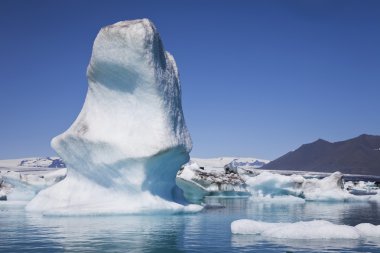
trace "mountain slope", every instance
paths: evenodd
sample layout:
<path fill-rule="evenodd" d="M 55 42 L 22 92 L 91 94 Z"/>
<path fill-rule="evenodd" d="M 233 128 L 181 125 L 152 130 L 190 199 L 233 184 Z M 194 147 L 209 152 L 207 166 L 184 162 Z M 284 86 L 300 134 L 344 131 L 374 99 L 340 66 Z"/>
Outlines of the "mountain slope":
<path fill-rule="evenodd" d="M 333 143 L 320 139 L 312 143 L 302 145 L 301 147 L 294 151 L 292 151 L 277 159 L 263 166 L 263 169 L 284 170 L 299 170 L 308 171 L 329 172 L 340 171 L 347 174 L 380 175 L 380 136 L 368 135 L 363 134 L 355 138 L 343 141 Z"/>

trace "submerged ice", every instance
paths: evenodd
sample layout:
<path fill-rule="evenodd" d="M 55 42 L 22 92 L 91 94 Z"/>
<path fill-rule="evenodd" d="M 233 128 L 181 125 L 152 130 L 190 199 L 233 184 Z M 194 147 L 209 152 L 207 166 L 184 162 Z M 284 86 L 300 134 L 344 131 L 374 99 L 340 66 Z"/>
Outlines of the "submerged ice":
<path fill-rule="evenodd" d="M 185 124 L 181 103 L 181 89 L 178 76 L 178 70 L 173 57 L 164 50 L 159 34 L 153 24 L 147 19 L 136 20 L 119 22 L 101 29 L 94 42 L 92 56 L 87 70 L 88 88 L 85 102 L 79 116 L 68 130 L 52 140 L 52 146 L 67 165 L 68 173 L 66 178 L 55 185 L 40 192 L 27 206 L 28 210 L 48 212 L 52 214 L 103 213 L 135 213 L 157 211 L 181 212 L 198 210 L 199 206 L 184 206 L 175 184 L 176 171 L 189 160 L 189 153 L 192 147 L 191 139 Z"/>

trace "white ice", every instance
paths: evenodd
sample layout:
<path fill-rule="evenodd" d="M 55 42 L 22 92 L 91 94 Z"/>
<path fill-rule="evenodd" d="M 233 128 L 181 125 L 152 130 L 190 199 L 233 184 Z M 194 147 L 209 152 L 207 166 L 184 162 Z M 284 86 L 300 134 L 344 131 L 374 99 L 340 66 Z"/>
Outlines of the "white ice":
<path fill-rule="evenodd" d="M 102 28 L 95 40 L 91 59 L 87 71 L 89 87 L 84 105 L 78 117 L 69 129 L 52 140 L 52 146 L 67 165 L 68 174 L 65 180 L 39 193 L 27 206 L 27 210 L 42 212 L 52 214 L 96 214 L 199 211 L 200 206 L 186 206 L 175 202 L 183 202 L 182 196 L 175 186 L 176 171 L 189 160 L 189 153 L 192 147 L 191 139 L 185 124 L 181 103 L 181 90 L 176 63 L 171 55 L 164 50 L 159 34 L 153 24 L 147 19 L 123 21 Z"/>
<path fill-rule="evenodd" d="M 252 195 L 252 200 L 263 199 L 264 196 L 264 200 L 269 198 L 274 200 L 284 196 L 292 196 L 303 199 L 307 201 L 318 201 L 339 202 L 346 201 L 354 202 L 358 201 L 377 202 L 380 200 L 380 195 L 356 196 L 347 191 L 344 186 L 342 178 L 344 175 L 339 172 L 332 173 L 331 175 L 321 179 L 315 178 L 304 178 L 303 176 L 294 174 L 289 176 L 268 172 L 261 172 L 259 175 L 251 177 L 248 176 L 244 177 L 249 191 Z"/>
<path fill-rule="evenodd" d="M 291 223 L 271 223 L 245 219 L 237 220 L 231 223 L 231 230 L 233 234 L 243 234 L 260 235 L 264 237 L 288 239 L 358 239 L 362 237 L 380 237 L 380 225 L 376 226 L 372 224 L 364 223 L 356 225 L 358 226 L 338 225 L 324 220 L 302 221 Z"/>
<path fill-rule="evenodd" d="M 355 226 L 355 228 L 359 230 L 360 234 L 364 237 L 380 237 L 380 225 L 376 225 L 368 223 L 362 223 Z"/>
<path fill-rule="evenodd" d="M 313 178 L 307 179 L 299 175 L 289 175 L 291 176 L 277 174 L 269 172 L 263 172 L 258 175 L 253 177 L 246 177 L 246 182 L 253 196 L 258 195 L 266 195 L 275 196 L 290 195 L 304 198 L 307 200 L 314 200 L 312 201 L 322 200 L 326 201 L 331 200 L 343 199 L 347 198 L 351 195 L 343 190 L 342 173 L 336 172 L 322 179 Z"/>

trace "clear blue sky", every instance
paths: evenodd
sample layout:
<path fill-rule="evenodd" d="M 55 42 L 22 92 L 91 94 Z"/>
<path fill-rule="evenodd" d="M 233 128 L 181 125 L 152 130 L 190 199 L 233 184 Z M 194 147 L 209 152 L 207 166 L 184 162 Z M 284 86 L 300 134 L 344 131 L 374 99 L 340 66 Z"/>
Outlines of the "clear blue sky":
<path fill-rule="evenodd" d="M 241 1 L 237 0 L 193 1 L 34 1 L 0 0 L 0 159 L 51 155 L 55 153 L 50 147 L 51 138 L 67 129 L 77 116 L 83 104 L 87 88 L 86 71 L 94 38 L 101 27 L 118 21 L 145 17 L 153 20 L 161 35 L 165 48 L 173 54 L 179 67 L 183 92 L 183 105 L 186 119 L 194 144 L 192 155 L 200 157 L 231 156 L 250 156 L 273 159 L 305 143 L 321 138 L 332 141 L 347 139 L 364 133 L 380 135 L 380 1 L 333 1 Z"/>

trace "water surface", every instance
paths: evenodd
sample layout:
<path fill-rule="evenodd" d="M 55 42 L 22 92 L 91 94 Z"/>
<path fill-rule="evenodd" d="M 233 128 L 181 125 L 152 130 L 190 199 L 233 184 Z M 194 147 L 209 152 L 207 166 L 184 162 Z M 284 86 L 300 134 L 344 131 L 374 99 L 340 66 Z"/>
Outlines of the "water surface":
<path fill-rule="evenodd" d="M 26 212 L 21 205 L 9 205 L 4 202 L 0 204 L 0 252 L 245 252 L 380 252 L 380 238 L 367 238 L 355 240 L 284 240 L 267 238 L 257 235 L 232 235 L 230 229 L 231 222 L 238 219 L 246 218 L 269 222 L 290 222 L 323 219 L 338 224 L 355 225 L 366 222 L 380 225 L 380 206 L 376 204 L 364 203 L 319 203 L 315 202 L 295 203 L 254 202 L 244 198 L 233 199 L 207 198 L 207 204 L 222 204 L 226 208 L 210 208 L 196 214 L 182 215 L 140 215 L 112 216 L 72 217 L 48 217 Z"/>

